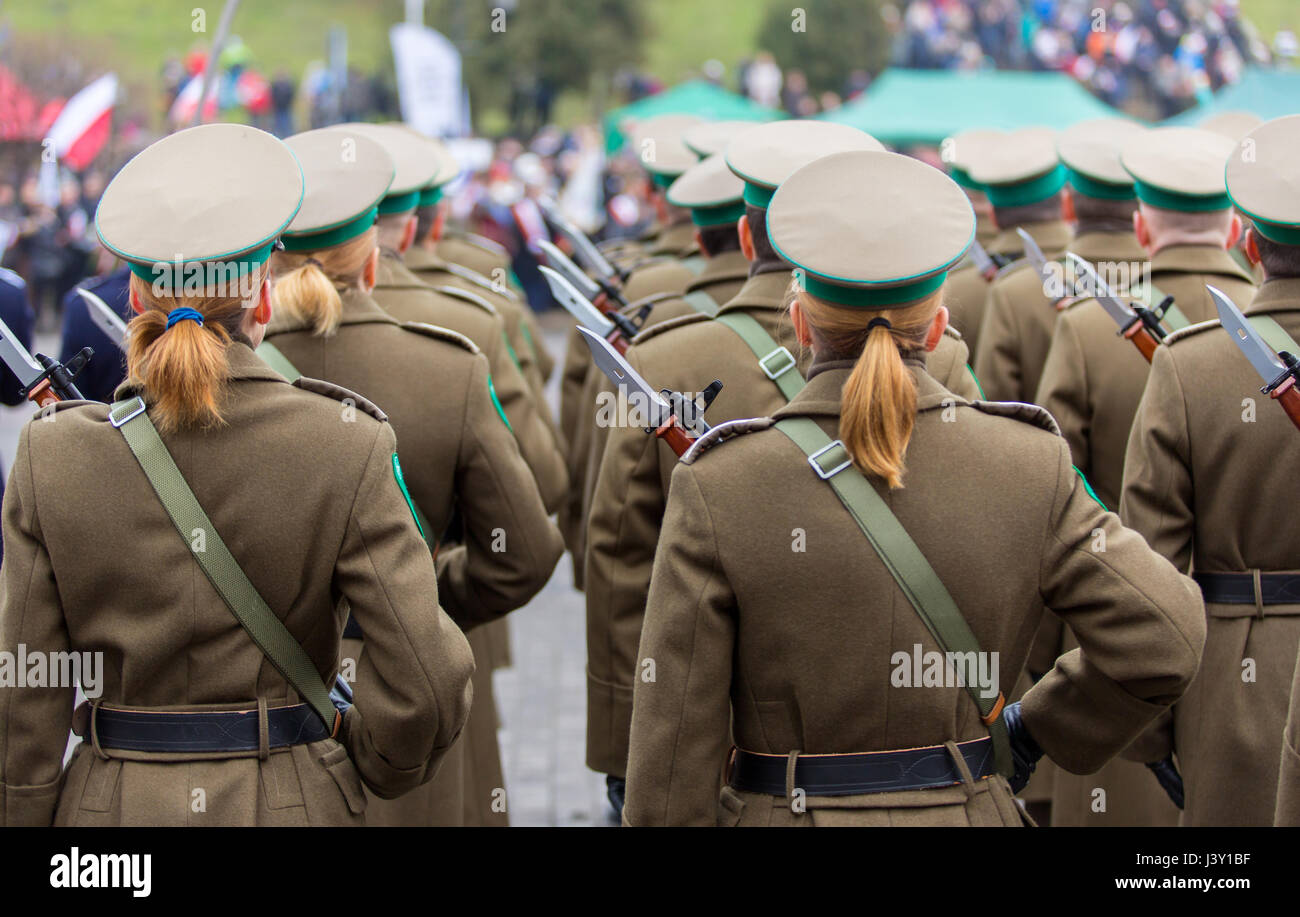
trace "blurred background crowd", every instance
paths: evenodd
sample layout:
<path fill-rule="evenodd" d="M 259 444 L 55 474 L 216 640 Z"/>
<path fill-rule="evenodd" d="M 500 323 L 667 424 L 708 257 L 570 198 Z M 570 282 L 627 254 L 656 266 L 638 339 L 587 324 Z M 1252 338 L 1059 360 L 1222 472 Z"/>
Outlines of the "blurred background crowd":
<path fill-rule="evenodd" d="M 451 216 L 461 227 L 495 240 L 511 252 L 516 274 L 537 310 L 551 304 L 533 258 L 547 230 L 534 201 L 541 195 L 556 197 L 576 221 L 598 238 L 639 234 L 651 221 L 642 169 L 611 138 L 610 111 L 657 96 L 685 79 L 724 91 L 765 116 L 817 117 L 868 96 L 883 69 L 1055 71 L 1069 75 L 1106 104 L 1151 121 L 1167 118 L 1204 101 L 1252 67 L 1291 68 L 1298 50 L 1291 20 L 1300 21 L 1300 4 L 1292 0 L 1256 0 L 1275 28 L 1255 27 L 1248 0 L 1165 0 L 810 0 L 797 9 L 783 3 L 638 4 L 629 0 L 510 0 L 498 4 L 435 0 L 424 5 L 423 20 L 446 32 L 463 74 L 464 111 L 455 148 L 466 170 L 451 194 Z M 60 305 L 79 280 L 108 268 L 91 225 L 98 198 L 114 170 L 153 138 L 194 121 L 212 33 L 194 34 L 182 17 L 168 46 L 151 39 L 152 59 L 140 60 L 79 39 L 76 23 L 96 7 L 78 0 L 52 0 L 41 9 L 0 5 L 0 264 L 22 275 L 40 331 L 58 327 Z M 323 1 L 270 12 L 241 11 L 241 35 L 229 38 L 216 62 L 214 85 L 202 117 L 247 121 L 281 136 L 331 123 L 404 117 L 393 53 L 381 36 L 404 13 L 398 0 L 381 2 L 382 11 Z M 697 54 L 691 24 L 670 17 L 722 17 L 722 32 L 703 30 Z M 497 40 L 488 17 L 496 7 L 515 17 Z M 880 28 L 863 30 L 865 7 L 876 7 Z M 729 36 L 728 57 L 712 56 L 718 35 Z M 673 37 L 643 46 L 656 27 Z M 65 135 L 53 157 L 48 137 Z M 797 27 L 800 10 L 809 17 L 805 32 Z M 100 85 L 114 67 L 111 89 Z M 545 15 L 526 16 L 530 3 Z"/>

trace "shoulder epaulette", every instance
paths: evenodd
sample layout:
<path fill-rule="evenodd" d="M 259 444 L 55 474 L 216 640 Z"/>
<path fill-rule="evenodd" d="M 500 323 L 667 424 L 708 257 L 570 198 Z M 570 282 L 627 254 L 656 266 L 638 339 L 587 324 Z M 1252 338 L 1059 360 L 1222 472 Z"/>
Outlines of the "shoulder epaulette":
<path fill-rule="evenodd" d="M 438 286 L 434 288 L 440 293 L 472 303 L 493 315 L 497 314 L 496 308 L 486 300 L 472 292 L 458 287 L 448 286 Z"/>
<path fill-rule="evenodd" d="M 1222 327 L 1218 319 L 1212 319 L 1185 326 L 1168 334 L 1161 342 L 1165 345 L 1171 345 L 1175 343 L 1205 330 L 1216 327 Z"/>
<path fill-rule="evenodd" d="M 348 389 L 323 380 L 301 376 L 292 383 L 294 387 L 333 399 L 337 401 L 351 404 L 367 414 L 382 422 L 388 422 L 388 416 L 377 405 L 360 395 Z"/>
<path fill-rule="evenodd" d="M 630 303 L 620 311 L 625 315 L 631 315 L 644 306 L 654 304 L 668 299 L 677 298 L 679 294 L 671 292 L 657 292 L 640 298 Z"/>
<path fill-rule="evenodd" d="M 945 327 L 944 334 L 957 340 L 962 340 L 963 338 L 962 334 L 950 324 Z"/>
<path fill-rule="evenodd" d="M 712 320 L 711 317 L 702 313 L 695 312 L 656 323 L 637 334 L 630 343 L 634 345 L 641 344 L 655 336 L 669 330 L 689 324 Z"/>
<path fill-rule="evenodd" d="M 994 276 L 993 281 L 995 282 L 1003 277 L 1016 272 L 1031 265 L 1028 259 L 1022 257 L 1013 261 L 999 269 Z"/>
<path fill-rule="evenodd" d="M 26 288 L 26 281 L 17 273 L 9 268 L 0 267 L 0 279 L 8 282 L 20 289 Z"/>
<path fill-rule="evenodd" d="M 475 247 L 501 257 L 509 257 L 509 253 L 506 248 L 496 241 L 484 236 L 473 233 L 461 233 L 458 238 Z"/>
<path fill-rule="evenodd" d="M 452 262 L 446 262 L 444 266 L 447 272 L 461 279 L 488 290 L 500 296 L 513 300 L 518 300 L 518 295 L 513 291 L 508 289 L 497 289 L 491 279 L 472 269 Z"/>
<path fill-rule="evenodd" d="M 1012 418 L 1041 428 L 1058 436 L 1061 435 L 1057 422 L 1047 410 L 1037 405 L 1015 402 L 994 402 L 977 400 L 969 403 L 975 408 L 987 414 Z"/>
<path fill-rule="evenodd" d="M 480 348 L 468 337 L 458 332 L 444 327 L 422 322 L 402 322 L 401 327 L 406 330 L 429 337 L 453 343 L 475 354 L 480 353 Z"/>
<path fill-rule="evenodd" d="M 769 428 L 776 422 L 772 417 L 761 417 L 728 421 L 712 427 L 707 433 L 696 440 L 680 460 L 684 464 L 692 464 L 705 452 L 726 441 L 745 434 Z"/>

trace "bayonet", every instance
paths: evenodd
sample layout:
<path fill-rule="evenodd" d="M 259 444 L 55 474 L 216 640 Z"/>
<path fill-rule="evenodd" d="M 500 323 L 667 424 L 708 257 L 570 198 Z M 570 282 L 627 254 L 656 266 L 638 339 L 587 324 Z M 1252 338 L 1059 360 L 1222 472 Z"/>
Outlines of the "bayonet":
<path fill-rule="evenodd" d="M 1221 324 L 1266 384 L 1260 390 L 1279 403 L 1296 426 L 1300 429 L 1300 393 L 1295 385 L 1300 378 L 1300 359 L 1287 351 L 1274 351 L 1231 300 L 1217 288 L 1207 285 L 1207 289 L 1215 303 Z"/>
<path fill-rule="evenodd" d="M 607 340 L 589 329 L 580 326 L 579 331 L 585 338 L 593 356 L 593 362 L 610 380 L 625 399 L 632 404 L 646 406 L 648 424 L 647 430 L 663 440 L 680 458 L 699 437 L 708 431 L 709 426 L 703 418 L 703 412 L 722 388 L 722 382 L 715 380 L 696 399 L 689 399 L 684 395 L 666 390 L 655 391 L 648 383 Z"/>
<path fill-rule="evenodd" d="M 97 328 L 124 351 L 126 348 L 127 326 L 121 317 L 101 298 L 96 294 L 84 288 L 76 288 L 77 293 L 82 296 L 87 305 L 89 316 Z"/>
<path fill-rule="evenodd" d="M 1150 363 L 1156 348 L 1167 334 L 1155 314 L 1143 306 L 1130 306 L 1117 297 L 1101 279 L 1091 264 L 1071 252 L 1067 257 L 1079 277 L 1083 280 L 1084 286 L 1102 306 L 1119 328 L 1118 334 L 1134 343 L 1145 359 Z"/>
<path fill-rule="evenodd" d="M 38 352 L 35 358 L 18 339 L 4 322 L 0 319 L 0 358 L 19 380 L 23 395 L 41 407 L 64 400 L 79 400 L 84 398 L 75 386 L 74 379 L 94 353 L 90 347 L 83 348 L 66 366 Z"/>
<path fill-rule="evenodd" d="M 1045 294 L 1059 306 L 1062 302 L 1077 293 L 1077 284 L 1071 284 L 1072 289 L 1066 292 L 1065 273 L 1061 264 L 1048 260 L 1035 240 L 1025 229 L 1018 227 L 1016 231 L 1024 246 L 1025 256 L 1039 274 Z M 1055 286 L 1059 286 L 1061 295 L 1053 296 L 1049 291 Z"/>
<path fill-rule="evenodd" d="M 617 270 L 603 255 L 591 241 L 590 238 L 564 216 L 554 202 L 547 199 L 538 199 L 538 205 L 549 222 L 570 242 L 579 260 L 596 275 L 595 281 L 608 296 L 622 305 L 627 305 L 620 294 L 620 287 L 627 279 L 625 274 Z"/>
<path fill-rule="evenodd" d="M 970 253 L 973 263 L 986 280 L 992 282 L 999 269 L 998 265 L 977 240 L 972 242 Z"/>
<path fill-rule="evenodd" d="M 554 244 L 548 241 L 543 240 L 538 243 L 546 258 L 547 265 L 561 273 L 576 288 L 590 300 L 595 300 L 602 291 L 598 284 L 593 280 Z"/>
<path fill-rule="evenodd" d="M 555 299 L 573 316 L 580 326 L 593 330 L 622 352 L 626 350 L 629 343 L 638 331 L 625 316 L 618 313 L 603 313 L 585 297 L 560 273 L 548 266 L 539 267 Z"/>

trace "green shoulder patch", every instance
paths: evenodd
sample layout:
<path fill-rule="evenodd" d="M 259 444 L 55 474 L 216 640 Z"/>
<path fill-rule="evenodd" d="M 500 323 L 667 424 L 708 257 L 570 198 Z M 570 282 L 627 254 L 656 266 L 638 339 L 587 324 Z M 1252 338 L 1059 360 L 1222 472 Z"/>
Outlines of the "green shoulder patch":
<path fill-rule="evenodd" d="M 721 423 L 711 428 L 707 433 L 696 440 L 680 460 L 684 464 L 692 464 L 704 453 L 721 444 L 738 436 L 772 427 L 776 421 L 770 417 L 744 418 Z"/>
<path fill-rule="evenodd" d="M 489 372 L 487 382 L 489 394 L 499 416 L 508 429 L 513 433 L 513 429 L 505 413 L 496 391 L 493 381 Z"/>
<path fill-rule="evenodd" d="M 637 334 L 630 343 L 634 345 L 641 344 L 650 339 L 667 331 L 690 324 L 711 321 L 713 317 L 702 313 L 695 312 L 656 323 Z"/>
<path fill-rule="evenodd" d="M 350 390 L 326 381 L 299 375 L 292 383 L 294 387 L 333 399 L 356 408 L 382 422 L 388 422 L 388 416 L 377 405 L 360 395 Z"/>
<path fill-rule="evenodd" d="M 1049 412 L 1040 406 L 1016 402 L 1001 402 L 977 401 L 970 404 L 985 414 L 1007 417 L 1041 428 L 1055 435 L 1060 436 L 1060 430 L 1055 420 Z"/>
<path fill-rule="evenodd" d="M 411 496 L 403 475 L 399 460 L 398 453 L 393 452 L 391 462 L 394 476 L 404 497 L 422 538 L 427 541 L 429 536 L 423 523 L 421 516 Z"/>
<path fill-rule="evenodd" d="M 1212 319 L 1206 321 L 1190 324 L 1167 335 L 1162 342 L 1163 345 L 1171 346 L 1177 342 L 1212 328 L 1222 327 L 1218 319 Z"/>
<path fill-rule="evenodd" d="M 471 303 L 493 315 L 497 314 L 496 308 L 484 298 L 472 292 L 459 287 L 445 285 L 433 287 L 436 291 L 445 295 Z"/>
<path fill-rule="evenodd" d="M 480 352 L 479 348 L 472 340 L 456 331 L 427 323 L 417 322 L 404 322 L 400 324 L 405 330 L 452 343 L 464 349 L 476 354 Z"/>

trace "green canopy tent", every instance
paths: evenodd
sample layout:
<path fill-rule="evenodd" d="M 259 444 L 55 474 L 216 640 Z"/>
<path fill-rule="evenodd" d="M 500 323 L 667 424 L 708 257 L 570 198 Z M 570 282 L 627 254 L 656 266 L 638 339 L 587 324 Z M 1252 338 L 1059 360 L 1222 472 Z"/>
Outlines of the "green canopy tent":
<path fill-rule="evenodd" d="M 1124 115 L 1094 97 L 1070 76 L 1057 72 L 913 70 L 891 69 L 884 72 L 861 97 L 818 117 L 856 126 L 895 148 L 920 144 L 937 145 L 946 137 L 969 128 L 992 128 L 1008 130 L 1035 125 L 1063 129 L 1082 120 Z"/>
<path fill-rule="evenodd" d="M 1216 114 L 1232 111 L 1245 111 L 1256 115 L 1265 120 L 1292 114 L 1300 114 L 1300 71 L 1251 68 L 1246 70 L 1238 82 L 1223 87 L 1207 102 L 1172 117 L 1161 123 L 1170 126 L 1193 126 Z"/>
<path fill-rule="evenodd" d="M 609 112 L 603 117 L 607 153 L 614 154 L 626 143 L 623 128 L 626 123 L 665 114 L 693 114 L 709 120 L 737 120 L 770 121 L 784 116 L 781 112 L 764 107 L 743 96 L 735 94 L 703 80 L 688 81 Z"/>

